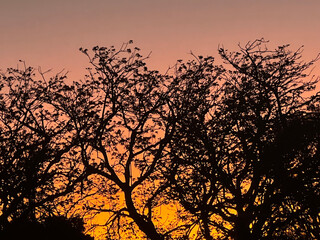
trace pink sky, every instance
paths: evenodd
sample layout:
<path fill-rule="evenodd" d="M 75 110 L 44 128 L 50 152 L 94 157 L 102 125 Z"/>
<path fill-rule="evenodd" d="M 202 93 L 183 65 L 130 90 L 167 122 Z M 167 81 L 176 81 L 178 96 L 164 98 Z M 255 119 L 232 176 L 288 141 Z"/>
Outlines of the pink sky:
<path fill-rule="evenodd" d="M 0 69 L 17 66 L 19 59 L 25 60 L 28 65 L 40 66 L 44 69 L 53 68 L 53 74 L 63 69 L 70 71 L 69 77 L 74 79 L 82 77 L 85 72 L 84 68 L 88 66 L 87 59 L 78 51 L 79 47 L 91 48 L 96 45 L 105 46 L 118 45 L 131 39 L 147 54 L 152 51 L 149 67 L 164 70 L 178 59 L 188 59 L 192 57 L 188 54 L 191 50 L 196 54 L 217 56 L 217 49 L 219 44 L 223 44 L 228 49 L 235 50 L 238 43 L 242 43 L 262 37 L 271 41 L 272 46 L 291 43 L 294 50 L 301 45 L 305 46 L 305 59 L 309 60 L 320 51 L 320 12 L 320 0 L 168 0 L 42 0 L 1 0 L 0 9 Z"/>

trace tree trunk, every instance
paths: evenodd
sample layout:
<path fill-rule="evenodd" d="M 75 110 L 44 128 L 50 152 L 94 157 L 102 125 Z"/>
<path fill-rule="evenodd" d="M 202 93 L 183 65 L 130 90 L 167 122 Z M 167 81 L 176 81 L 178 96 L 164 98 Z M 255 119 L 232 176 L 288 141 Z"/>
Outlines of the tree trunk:
<path fill-rule="evenodd" d="M 148 239 L 155 240 L 164 240 L 164 237 L 159 233 L 157 231 L 152 221 L 150 219 L 150 221 L 142 215 L 138 213 L 136 209 L 132 200 L 131 191 L 125 191 L 125 199 L 128 211 L 130 215 L 130 216 L 138 226 L 141 231 L 145 233 L 148 238 Z"/>
<path fill-rule="evenodd" d="M 235 230 L 235 235 L 234 240 L 252 240 L 251 237 L 251 235 L 248 227 L 244 227 L 245 226 L 241 227 L 236 227 Z"/>
<path fill-rule="evenodd" d="M 250 222 L 249 222 L 247 217 L 245 213 L 243 213 L 239 215 L 237 221 L 235 222 L 234 235 L 234 240 L 254 240 L 256 239 L 252 239 L 252 237 L 249 226 Z"/>

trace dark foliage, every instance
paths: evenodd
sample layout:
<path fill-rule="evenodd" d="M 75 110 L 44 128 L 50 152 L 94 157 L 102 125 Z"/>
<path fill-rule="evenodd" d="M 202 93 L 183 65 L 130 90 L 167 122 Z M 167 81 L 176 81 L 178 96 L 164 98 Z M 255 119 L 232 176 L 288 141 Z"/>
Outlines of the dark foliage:
<path fill-rule="evenodd" d="M 167 106 L 167 99 L 170 89 L 167 85 L 167 78 L 156 71 L 148 70 L 138 48 L 131 49 L 128 42 L 118 50 L 113 47 L 94 47 L 92 57 L 87 49 L 80 49 L 88 58 L 91 64 L 88 75 L 84 82 L 75 82 L 71 85 L 62 87 L 62 91 L 57 93 L 53 92 L 51 98 L 51 103 L 63 111 L 66 118 L 71 124 L 73 130 L 78 137 L 82 163 L 92 182 L 97 185 L 98 193 L 105 201 L 99 204 L 88 202 L 86 209 L 95 212 L 105 212 L 110 214 L 106 226 L 107 237 L 117 239 L 121 237 L 121 232 L 125 229 L 133 234 L 136 230 L 131 226 L 136 226 L 151 239 L 163 239 L 163 232 L 155 226 L 154 221 L 153 209 L 158 206 L 163 184 L 159 178 L 157 169 L 164 150 L 170 139 L 174 130 L 174 122 L 170 121 L 171 115 L 170 110 Z"/>
<path fill-rule="evenodd" d="M 267 50 L 264 40 L 258 40 L 247 44 L 237 52 L 229 53 L 221 47 L 219 53 L 227 65 L 220 86 L 212 90 L 207 87 L 196 95 L 193 91 L 204 86 L 198 83 L 191 90 L 187 90 L 188 82 L 176 107 L 179 117 L 174 138 L 170 145 L 170 153 L 173 159 L 168 176 L 172 184 L 170 194 L 173 198 L 178 199 L 185 208 L 197 217 L 201 227 L 203 239 L 214 239 L 213 228 L 222 234 L 220 239 L 290 239 L 319 239 L 319 233 L 319 132 L 319 112 L 312 106 L 318 102 L 318 96 L 307 93 L 313 90 L 318 79 L 307 80 L 305 72 L 316 60 L 306 63 L 301 61 L 301 50 L 292 53 L 286 45 L 273 50 Z M 190 92 L 194 97 L 190 100 Z"/>
<path fill-rule="evenodd" d="M 63 117 L 60 110 L 48 100 L 52 91 L 59 93 L 58 87 L 64 80 L 64 76 L 57 76 L 47 81 L 43 78 L 37 81 L 33 67 L 25 67 L 21 69 L 10 69 L 0 75 L 0 202 L 0 229 L 5 228 L 9 222 L 19 218 L 32 220 L 47 215 L 55 208 L 56 200 L 74 191 L 77 184 L 85 179 L 85 174 L 80 168 L 77 158 L 78 138 L 72 131 L 70 122 Z"/>
<path fill-rule="evenodd" d="M 0 238 L 4 240 L 19 240 L 23 239 L 42 240 L 58 240 L 56 239 L 65 240 L 93 240 L 93 238 L 87 235 L 83 234 L 84 228 L 82 219 L 76 218 L 67 219 L 63 217 L 49 217 L 44 220 L 44 222 L 27 221 L 23 220 L 17 220 L 9 224 L 5 231 L 0 232 Z"/>

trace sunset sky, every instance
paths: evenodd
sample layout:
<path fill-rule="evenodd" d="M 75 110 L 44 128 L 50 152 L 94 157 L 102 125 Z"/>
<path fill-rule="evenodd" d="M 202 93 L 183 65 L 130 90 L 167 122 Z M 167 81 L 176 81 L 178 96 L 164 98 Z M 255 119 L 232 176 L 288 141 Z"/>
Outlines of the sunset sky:
<path fill-rule="evenodd" d="M 294 49 L 302 45 L 306 46 L 304 54 L 306 60 L 313 58 L 320 50 L 320 0 L 177 0 L 41 0 L 0 0 L 0 69 L 17 66 L 19 59 L 25 60 L 27 64 L 37 67 L 41 66 L 43 70 L 53 68 L 53 74 L 64 69 L 69 71 L 69 78 L 81 78 L 85 72 L 84 68 L 88 66 L 87 58 L 78 51 L 79 47 L 90 48 L 96 45 L 105 46 L 113 45 L 118 46 L 131 39 L 146 54 L 152 51 L 149 66 L 163 71 L 174 64 L 177 59 L 190 59 L 190 49 L 196 54 L 217 56 L 217 50 L 219 43 L 231 50 L 235 50 L 239 42 L 243 44 L 248 41 L 263 37 L 275 45 L 290 43 Z"/>
<path fill-rule="evenodd" d="M 295 50 L 304 45 L 303 60 L 308 61 L 314 59 L 320 52 L 320 0 L 0 0 L 0 74 L 10 67 L 16 68 L 22 66 L 21 60 L 25 61 L 27 66 L 32 66 L 36 68 L 41 67 L 42 71 L 52 69 L 51 76 L 62 71 L 67 72 L 69 81 L 77 81 L 84 78 L 86 71 L 86 67 L 90 67 L 87 57 L 79 51 L 80 47 L 91 49 L 95 46 L 104 46 L 108 47 L 113 45 L 118 49 L 123 43 L 133 40 L 134 45 L 142 49 L 142 54 L 147 55 L 152 52 L 151 57 L 148 61 L 149 68 L 159 70 L 164 73 L 169 67 L 174 65 L 178 59 L 182 59 L 187 60 L 192 58 L 190 52 L 192 51 L 195 55 L 212 56 L 218 57 L 218 47 L 223 46 L 231 51 L 238 49 L 238 44 L 244 46 L 247 42 L 262 38 L 270 41 L 270 47 L 274 47 L 286 44 L 291 44 L 291 49 Z M 152 111 L 156 111 L 157 120 L 150 118 L 151 123 L 157 124 L 158 118 L 162 117 L 162 109 L 168 110 L 169 117 L 162 118 L 171 120 L 171 97 L 176 94 L 167 94 L 160 95 L 146 103 L 139 104 L 145 108 L 152 106 L 150 111 L 144 110 L 143 114 L 133 108 L 133 113 L 137 112 L 141 115 L 144 122 L 141 125 L 142 120 L 132 132 L 131 139 L 135 139 L 136 135 L 148 120 L 144 120 L 150 115 L 154 116 Z M 127 106 L 121 103 L 117 105 L 122 95 L 114 97 L 113 83 L 112 86 L 112 94 L 106 91 L 105 96 L 113 95 L 110 101 L 104 100 L 105 103 L 113 102 L 111 118 L 113 124 L 113 116 L 117 121 L 120 114 L 113 114 L 114 109 L 121 109 L 125 114 L 127 109 L 120 106 Z M 163 149 L 166 144 L 172 139 L 165 139 L 157 143 L 143 149 L 144 145 L 139 142 L 135 145 L 131 143 L 126 145 L 132 149 L 132 146 L 151 152 L 153 155 L 153 148 Z M 94 129 L 95 138 L 104 139 L 102 127 L 100 125 L 105 127 L 109 121 L 102 119 L 109 112 L 103 108 L 101 111 L 101 122 L 99 117 L 99 127 Z M 169 219 L 164 213 L 172 213 L 167 205 L 163 205 L 156 210 L 163 215 L 164 223 Z M 127 126 L 126 118 L 123 117 L 124 120 L 119 121 L 114 129 L 121 129 L 120 124 Z M 320 75 L 320 60 L 315 67 L 314 74 Z M 176 122 L 172 123 L 169 120 L 170 132 L 170 138 L 172 129 L 175 129 Z M 161 103 L 167 103 L 162 96 L 169 97 L 167 108 L 162 106 Z M 91 112 L 96 109 L 92 107 L 87 115 L 83 114 L 78 118 L 82 121 L 82 115 L 86 116 L 91 116 Z M 140 155 L 130 152 L 129 157 L 133 156 L 139 160 Z M 189 96 L 191 92 L 185 91 L 187 97 L 185 103 L 189 103 Z M 233 121 L 230 121 L 227 126 L 233 131 Z M 230 140 L 231 146 L 239 146 L 234 144 L 238 140 Z M 82 144 L 82 136 L 74 142 Z M 131 179 L 130 170 L 124 179 Z M 120 143 L 115 140 L 114 148 L 120 146 Z M 156 164 L 151 164 L 147 172 L 151 169 L 155 168 Z M 163 184 L 157 178 L 154 185 Z M 159 162 L 158 157 L 164 154 L 156 154 L 154 158 Z M 129 191 L 125 192 L 127 197 L 127 192 L 131 193 L 138 190 L 131 190 L 128 186 Z M 123 94 L 122 88 L 127 85 L 120 85 L 120 93 Z M 152 135 L 154 131 L 146 132 L 146 136 Z M 202 93 L 202 84 L 201 87 L 197 92 L 198 95 Z M 92 149 L 98 148 L 90 142 L 87 146 L 94 146 Z M 146 153 L 146 162 L 153 158 L 148 156 Z M 93 222 L 103 219 L 105 222 L 105 215 L 98 220 L 94 219 Z M 160 226 L 162 220 L 160 216 L 157 224 Z M 240 152 L 241 148 L 231 147 L 235 150 Z M 242 206 L 248 206 L 241 203 L 241 209 L 244 213 L 246 207 L 242 210 Z M 222 195 L 226 198 L 233 192 Z M 248 185 L 241 186 L 241 190 L 247 188 Z M 211 108 L 204 108 L 209 109 L 206 113 L 211 114 Z M 137 92 L 136 87 L 134 96 L 139 96 Z M 131 168 L 127 163 L 126 171 Z M 143 197 L 137 203 L 144 202 Z M 165 135 L 163 130 L 159 130 L 161 134 Z M 158 94 L 156 90 L 151 96 Z M 278 147 L 277 142 L 275 137 L 275 146 Z M 229 102 L 225 101 L 219 101 L 224 104 Z M 163 108 L 156 109 L 160 104 Z M 148 200 L 148 206 L 153 206 Z M 99 152 L 96 159 L 100 158 Z M 225 205 L 228 212 L 229 206 Z M 159 123 L 159 129 L 163 129 Z M 80 136 L 83 130 L 79 130 Z M 250 166 L 246 162 L 245 167 Z M 234 182 L 232 177 L 230 183 Z M 216 188 L 220 191 L 218 184 Z M 132 99 L 130 95 L 127 99 Z M 205 102 L 208 98 L 203 98 Z M 41 114 L 43 110 L 38 110 Z M 245 148 L 240 143 L 240 147 Z M 247 152 L 244 156 L 249 156 Z M 119 165 L 123 163 L 119 160 Z M 190 172 L 186 172 L 186 177 Z M 262 180 L 266 182 L 270 179 Z M 248 179 L 248 184 L 252 184 Z M 255 200 L 252 204 L 257 204 Z M 204 85 L 205 87 L 213 85 Z M 127 132 L 122 131 L 129 136 Z M 238 189 L 234 188 L 236 193 Z M 92 114 L 95 118 L 97 115 Z M 135 87 L 139 86 L 131 84 Z M 269 86 L 265 88 L 269 90 Z M 320 90 L 320 86 L 316 89 Z M 82 88 L 86 90 L 90 88 Z M 136 118 L 140 121 L 140 117 Z M 228 147 L 226 151 L 229 153 Z M 221 158 L 223 162 L 225 158 Z M 218 166 L 219 164 L 210 166 Z M 140 217 L 137 219 L 143 219 L 136 213 Z M 232 166 L 237 166 L 237 163 Z M 141 177 L 138 180 L 145 178 Z M 94 102 L 90 100 L 89 103 Z M 260 185 L 256 184 L 262 189 Z"/>

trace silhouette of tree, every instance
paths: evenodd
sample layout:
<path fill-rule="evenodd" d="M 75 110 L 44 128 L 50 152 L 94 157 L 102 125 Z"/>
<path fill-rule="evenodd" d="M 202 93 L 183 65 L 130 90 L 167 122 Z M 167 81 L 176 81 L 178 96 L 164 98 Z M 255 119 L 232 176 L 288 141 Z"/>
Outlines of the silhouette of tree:
<path fill-rule="evenodd" d="M 319 233 L 319 124 L 319 113 L 315 106 L 318 101 L 318 95 L 306 94 L 314 89 L 318 79 L 307 80 L 305 72 L 317 59 L 306 63 L 301 61 L 301 48 L 294 52 L 288 50 L 288 45 L 281 46 L 274 50 L 268 50 L 264 40 L 256 40 L 241 47 L 239 52 L 229 52 L 222 47 L 218 50 L 226 65 L 222 80 L 214 89 L 209 87 L 217 83 L 204 83 L 194 78 L 184 82 L 180 95 L 174 106 L 178 120 L 169 151 L 172 160 L 168 166 L 167 178 L 170 182 L 169 196 L 180 201 L 183 206 L 198 219 L 202 237 L 206 239 L 274 239 L 319 239 Z M 181 69 L 179 73 L 184 79 L 189 70 Z"/>
<path fill-rule="evenodd" d="M 166 230 L 155 223 L 157 220 L 154 209 L 161 205 L 161 196 L 166 186 L 166 180 L 159 178 L 160 172 L 158 168 L 165 154 L 164 150 L 171 138 L 175 128 L 174 118 L 168 102 L 168 97 L 172 90 L 169 78 L 154 71 L 148 70 L 144 61 L 147 57 L 141 57 L 138 47 L 133 49 L 128 46 L 131 42 L 123 45 L 120 49 L 100 47 L 93 47 L 93 57 L 89 54 L 87 49 L 79 49 L 88 57 L 92 67 L 83 82 L 76 82 L 69 86 L 65 85 L 60 92 L 54 91 L 50 99 L 50 103 L 62 110 L 67 121 L 72 124 L 72 129 L 78 137 L 81 150 L 81 159 L 85 172 L 91 175 L 92 184 L 98 189 L 98 194 L 102 197 L 99 204 L 92 202 L 87 203 L 86 209 L 99 213 L 109 213 L 109 217 L 105 224 L 107 237 L 114 239 L 119 239 L 123 231 L 131 231 L 134 236 L 135 225 L 150 239 L 165 239 Z"/>
<path fill-rule="evenodd" d="M 0 226 L 4 231 L 10 223 L 19 219 L 26 222 L 40 221 L 56 209 L 56 201 L 61 205 L 68 204 L 68 194 L 75 194 L 77 189 L 82 193 L 92 194 L 97 191 L 96 201 L 87 201 L 86 210 L 109 213 L 106 225 L 108 238 L 120 239 L 122 232 L 134 232 L 138 228 L 150 239 L 165 239 L 174 232 L 183 230 L 184 226 L 174 225 L 168 229 L 163 228 L 156 210 L 163 204 L 162 195 L 167 186 L 167 181 L 161 177 L 160 164 L 165 158 L 165 149 L 171 138 L 175 128 L 175 121 L 169 101 L 169 97 L 175 89 L 171 83 L 172 79 L 155 71 L 148 70 L 138 48 L 128 48 L 130 43 L 123 45 L 118 51 L 114 48 L 94 47 L 92 58 L 86 49 L 80 49 L 88 57 L 92 67 L 84 80 L 67 84 L 64 76 L 57 75 L 47 81 L 43 75 L 40 80 L 36 80 L 33 68 L 11 69 L 1 75 L 1 97 L 0 108 L 1 112 L 0 171 Z"/>
<path fill-rule="evenodd" d="M 56 76 L 47 81 L 43 78 L 37 79 L 34 69 L 30 67 L 22 69 L 10 69 L 0 75 L 0 130 L 1 134 L 0 141 L 0 230 L 5 228 L 8 223 L 16 219 L 33 220 L 45 216 L 55 208 L 56 200 L 70 193 L 75 193 L 75 186 L 86 177 L 77 162 L 77 136 L 71 132 L 70 122 L 61 116 L 61 111 L 47 101 L 50 90 L 54 92 L 58 85 L 64 81 L 65 76 Z"/>
<path fill-rule="evenodd" d="M 76 217 L 68 219 L 64 217 L 58 216 L 46 218 L 43 222 L 32 221 L 18 220 L 11 222 L 5 231 L 0 232 L 1 239 L 6 240 L 18 240 L 22 239 L 45 240 L 55 240 L 59 239 L 64 240 L 93 240 L 93 238 L 83 233 L 84 229 L 84 224 L 82 219 Z"/>

